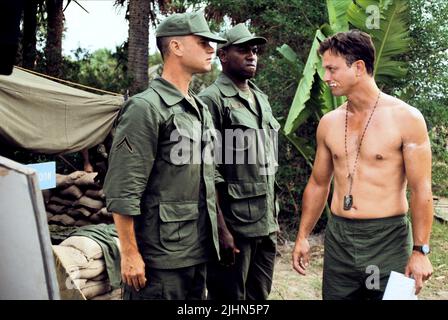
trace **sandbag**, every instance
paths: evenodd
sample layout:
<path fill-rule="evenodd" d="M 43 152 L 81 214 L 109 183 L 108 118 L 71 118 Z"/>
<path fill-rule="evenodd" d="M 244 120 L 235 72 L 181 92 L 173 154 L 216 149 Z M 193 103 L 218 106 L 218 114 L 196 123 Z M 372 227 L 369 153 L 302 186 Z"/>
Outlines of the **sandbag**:
<path fill-rule="evenodd" d="M 56 203 L 56 204 L 65 206 L 70 207 L 72 206 L 73 201 L 66 199 L 61 198 L 57 196 L 52 196 L 50 199 L 49 203 Z"/>
<path fill-rule="evenodd" d="M 49 203 L 46 207 L 47 210 L 54 214 L 61 214 L 66 212 L 66 206 L 53 203 Z"/>
<path fill-rule="evenodd" d="M 75 207 L 82 206 L 95 210 L 95 212 L 101 209 L 104 205 L 103 201 L 94 199 L 91 198 L 86 196 L 83 196 L 77 200 L 74 204 Z"/>
<path fill-rule="evenodd" d="M 107 276 L 106 272 L 104 272 L 102 273 L 97 276 L 93 278 L 91 278 L 91 280 L 98 281 L 104 280 L 108 277 Z"/>
<path fill-rule="evenodd" d="M 105 215 L 107 212 L 107 207 L 105 207 L 101 208 L 99 211 L 95 212 L 100 215 Z"/>
<path fill-rule="evenodd" d="M 68 273 L 72 273 L 79 270 L 81 268 L 87 266 L 89 262 L 84 254 L 79 250 L 75 248 L 71 247 L 57 245 L 53 245 L 52 247 L 55 254 L 59 259 L 65 269 Z"/>
<path fill-rule="evenodd" d="M 72 236 L 68 238 L 59 244 L 62 246 L 66 246 L 75 248 L 79 250 L 86 256 L 88 260 L 94 259 L 98 259 L 104 256 L 101 248 L 99 244 L 94 240 L 84 236 Z"/>
<path fill-rule="evenodd" d="M 79 207 L 69 210 L 68 214 L 73 217 L 88 217 L 92 215 L 92 214 L 93 213 L 86 208 L 82 207 Z"/>
<path fill-rule="evenodd" d="M 67 212 L 68 215 L 76 220 L 78 220 L 86 217 L 79 211 L 80 210 L 74 208 L 70 208 Z"/>
<path fill-rule="evenodd" d="M 87 172 L 83 171 L 75 171 L 71 173 L 67 176 L 74 181 L 87 174 Z"/>
<path fill-rule="evenodd" d="M 69 187 L 74 184 L 74 180 L 68 176 L 66 175 L 56 174 L 56 188 L 61 189 L 65 189 Z"/>
<path fill-rule="evenodd" d="M 110 291 L 111 291 L 111 287 L 108 281 L 99 281 L 87 280 L 81 289 L 81 291 L 85 296 L 88 300 L 96 296 L 104 294 Z"/>
<path fill-rule="evenodd" d="M 69 273 L 70 277 L 73 279 L 92 279 L 99 276 L 100 274 L 105 272 L 106 269 L 104 260 L 98 259 L 96 260 L 92 260 L 85 266 L 74 271 Z"/>
<path fill-rule="evenodd" d="M 60 191 L 59 192 L 60 194 L 71 198 L 72 199 L 77 199 L 81 198 L 83 194 L 82 192 L 77 186 L 73 185 Z"/>
<path fill-rule="evenodd" d="M 74 182 L 76 186 L 81 187 L 97 189 L 101 189 L 101 186 L 94 182 L 94 179 L 98 173 L 86 173 L 86 174 L 82 176 L 75 180 L 75 182 Z"/>
<path fill-rule="evenodd" d="M 86 189 L 85 195 L 92 198 L 100 200 L 104 200 L 105 199 L 105 195 L 103 189 L 98 190 L 88 189 L 87 191 Z"/>
<path fill-rule="evenodd" d="M 48 221 L 52 223 L 56 223 L 61 224 L 65 226 L 74 226 L 76 222 L 73 218 L 66 214 L 59 214 L 51 217 Z"/>
<path fill-rule="evenodd" d="M 113 215 L 112 212 L 109 212 L 106 207 L 103 207 L 103 208 L 99 210 L 96 214 L 97 214 L 104 217 L 108 219 L 113 219 Z"/>

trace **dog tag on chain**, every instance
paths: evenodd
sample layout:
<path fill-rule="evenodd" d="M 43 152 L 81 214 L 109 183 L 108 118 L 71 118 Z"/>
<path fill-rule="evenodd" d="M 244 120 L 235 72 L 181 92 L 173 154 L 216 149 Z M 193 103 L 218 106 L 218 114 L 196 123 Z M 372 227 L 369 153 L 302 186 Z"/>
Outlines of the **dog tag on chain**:
<path fill-rule="evenodd" d="M 353 196 L 351 195 L 348 195 L 344 196 L 344 198 L 343 209 L 347 211 L 351 209 L 353 204 Z"/>

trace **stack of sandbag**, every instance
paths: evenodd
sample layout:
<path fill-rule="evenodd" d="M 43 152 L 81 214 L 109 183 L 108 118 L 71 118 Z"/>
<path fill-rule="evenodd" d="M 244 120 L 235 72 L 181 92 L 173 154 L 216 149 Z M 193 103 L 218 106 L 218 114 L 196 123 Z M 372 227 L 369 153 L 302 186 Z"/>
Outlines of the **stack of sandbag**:
<path fill-rule="evenodd" d="M 58 245 L 53 245 L 53 251 L 56 259 L 63 267 L 67 276 L 61 284 L 59 282 L 60 290 L 64 291 L 71 290 L 79 290 L 86 299 L 111 300 L 116 300 L 121 299 L 121 289 L 112 290 L 107 273 L 103 253 L 100 246 L 95 240 L 82 236 L 71 236 Z M 114 238 L 114 239 L 119 247 L 118 238 Z"/>
<path fill-rule="evenodd" d="M 48 222 L 50 224 L 55 224 L 65 226 L 80 226 L 103 223 L 113 223 L 112 214 L 106 210 L 105 197 L 101 186 L 95 183 L 94 179 L 97 173 L 89 173 L 82 171 L 77 171 L 67 175 L 56 174 L 56 188 L 43 194 L 46 206 Z"/>

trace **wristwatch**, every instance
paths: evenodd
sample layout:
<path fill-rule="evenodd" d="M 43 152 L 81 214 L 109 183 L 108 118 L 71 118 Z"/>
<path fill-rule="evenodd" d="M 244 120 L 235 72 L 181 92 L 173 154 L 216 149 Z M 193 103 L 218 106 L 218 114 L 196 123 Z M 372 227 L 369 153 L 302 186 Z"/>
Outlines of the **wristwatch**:
<path fill-rule="evenodd" d="M 428 255 L 430 252 L 430 248 L 428 244 L 424 244 L 419 246 L 415 245 L 413 246 L 413 250 L 416 251 L 417 251 L 425 255 Z"/>

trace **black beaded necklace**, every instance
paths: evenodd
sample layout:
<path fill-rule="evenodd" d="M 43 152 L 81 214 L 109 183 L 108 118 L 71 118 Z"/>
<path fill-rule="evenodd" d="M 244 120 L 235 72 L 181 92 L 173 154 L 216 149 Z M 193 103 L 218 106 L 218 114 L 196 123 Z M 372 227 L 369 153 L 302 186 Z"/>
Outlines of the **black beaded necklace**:
<path fill-rule="evenodd" d="M 346 110 L 345 123 L 345 141 L 344 139 L 347 171 L 348 174 L 347 177 L 349 180 L 349 187 L 348 194 L 344 196 L 343 209 L 347 211 L 351 209 L 353 204 L 353 195 L 351 194 L 353 183 L 354 176 L 358 162 L 360 152 L 362 143 L 364 137 L 373 115 L 378 103 L 380 97 L 381 91 L 380 91 L 377 98 L 376 102 L 371 113 L 364 129 L 358 146 L 353 171 L 350 173 L 347 145 L 348 120 L 348 110 L 350 103 L 350 101 L 347 102 Z"/>

